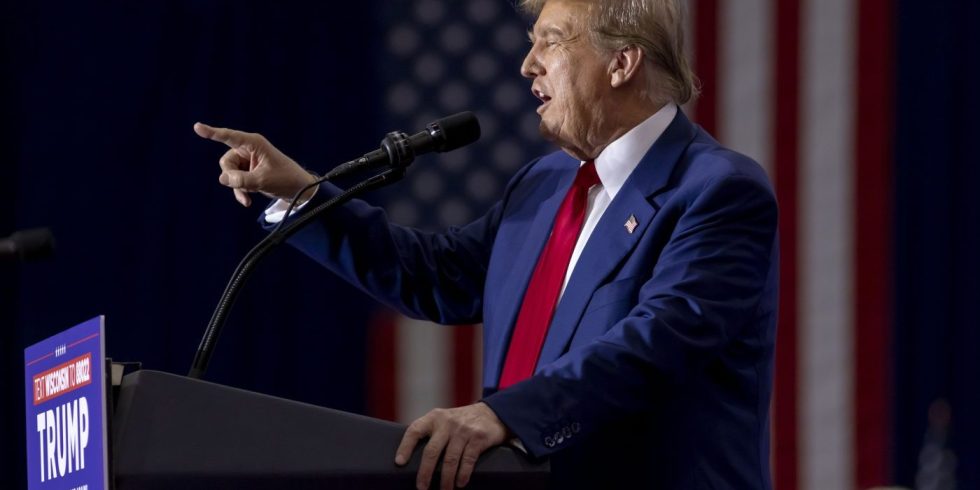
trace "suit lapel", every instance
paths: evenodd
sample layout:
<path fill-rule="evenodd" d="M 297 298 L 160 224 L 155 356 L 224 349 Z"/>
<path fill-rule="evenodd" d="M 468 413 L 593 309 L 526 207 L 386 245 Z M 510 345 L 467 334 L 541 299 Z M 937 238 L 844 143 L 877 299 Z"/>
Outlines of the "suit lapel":
<path fill-rule="evenodd" d="M 487 361 L 485 365 L 493 371 L 483 377 L 494 386 L 499 382 L 499 375 L 509 342 L 510 336 L 532 274 L 542 250 L 551 233 L 557 212 L 575 177 L 578 162 L 567 156 L 567 165 L 563 161 L 559 179 L 552 195 L 541 202 L 533 220 L 522 230 L 517 233 L 526 237 L 522 245 L 511 251 L 516 256 L 503 289 L 500 293 L 498 311 L 500 321 L 496 323 L 507 327 L 488 330 L 488 343 L 486 351 Z"/>
<path fill-rule="evenodd" d="M 648 198 L 666 187 L 675 166 L 695 135 L 695 129 L 680 110 L 674 120 L 644 157 L 606 210 L 590 237 L 577 263 L 564 293 L 557 307 L 538 361 L 538 368 L 552 362 L 564 353 L 577 328 L 585 308 L 595 290 L 605 283 L 636 246 L 656 213 Z M 636 218 L 636 226 L 631 234 L 624 225 L 631 215 Z"/>

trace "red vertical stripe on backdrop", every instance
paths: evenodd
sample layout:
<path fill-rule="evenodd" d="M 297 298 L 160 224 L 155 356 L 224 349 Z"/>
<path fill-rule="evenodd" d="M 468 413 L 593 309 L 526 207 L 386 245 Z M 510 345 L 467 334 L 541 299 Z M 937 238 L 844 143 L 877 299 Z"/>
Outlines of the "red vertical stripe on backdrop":
<path fill-rule="evenodd" d="M 774 437 L 773 442 L 774 488 L 789 489 L 798 488 L 798 404 L 797 400 L 798 372 L 797 361 L 798 275 L 797 262 L 798 198 L 800 55 L 800 0 L 779 0 L 774 2 L 775 63 L 774 76 L 775 93 L 774 116 L 774 163 L 773 170 L 776 192 L 779 205 L 780 273 L 779 303 L 773 408 Z"/>
<path fill-rule="evenodd" d="M 452 389 L 453 406 L 461 406 L 475 403 L 475 385 L 474 340 L 476 328 L 470 325 L 452 327 L 452 342 L 450 342 L 450 349 Z"/>
<path fill-rule="evenodd" d="M 368 383 L 366 391 L 368 399 L 367 404 L 369 414 L 378 418 L 394 421 L 398 418 L 397 408 L 398 390 L 396 379 L 396 371 L 398 363 L 396 343 L 397 339 L 397 322 L 396 315 L 389 311 L 383 311 L 376 314 L 369 324 L 366 375 Z"/>
<path fill-rule="evenodd" d="M 890 332 L 891 308 L 890 271 L 891 257 L 891 151 L 893 108 L 893 60 L 894 52 L 892 0 L 869 0 L 858 2 L 856 76 L 855 193 L 856 212 L 855 227 L 855 290 L 858 294 L 855 306 L 855 464 L 857 489 L 891 483 L 890 456 L 891 403 Z"/>
<path fill-rule="evenodd" d="M 701 83 L 701 92 L 694 109 L 694 120 L 706 130 L 717 138 L 718 120 L 718 92 L 717 88 L 719 72 L 718 63 L 718 42 L 719 25 L 717 0 L 698 0 L 693 10 L 694 50 L 694 70 Z"/>

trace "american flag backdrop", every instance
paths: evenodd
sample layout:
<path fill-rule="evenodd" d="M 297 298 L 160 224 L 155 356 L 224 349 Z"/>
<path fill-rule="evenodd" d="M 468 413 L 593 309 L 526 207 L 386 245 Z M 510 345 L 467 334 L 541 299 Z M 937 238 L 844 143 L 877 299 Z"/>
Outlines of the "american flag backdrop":
<path fill-rule="evenodd" d="M 781 281 L 775 392 L 772 408 L 774 488 L 834 489 L 865 488 L 889 483 L 890 379 L 889 229 L 892 47 L 889 0 L 693 0 L 688 3 L 688 48 L 703 94 L 684 110 L 726 146 L 753 157 L 770 172 L 780 203 Z M 485 134 L 478 144 L 413 167 L 401 193 L 387 195 L 387 208 L 394 222 L 431 229 L 463 223 L 483 212 L 496 199 L 511 174 L 530 159 L 550 149 L 537 134 L 536 104 L 518 70 L 527 46 L 528 19 L 521 19 L 512 3 L 495 0 L 436 1 L 392 2 L 386 8 L 386 108 L 391 128 L 420 128 L 438 116 L 470 108 L 478 113 Z M 381 313 L 372 332 L 371 408 L 376 415 L 407 422 L 435 407 L 470 403 L 478 397 L 480 360 L 479 327 L 445 328 Z"/>
<path fill-rule="evenodd" d="M 781 275 L 775 390 L 771 413 L 774 484 L 776 488 L 834 489 L 865 488 L 890 482 L 889 361 L 889 243 L 891 80 L 890 1 L 884 0 L 853 1 L 849 0 L 702 0 L 692 3 L 693 58 L 705 91 L 694 110 L 695 119 L 723 143 L 758 160 L 773 179 L 780 207 Z"/>
<path fill-rule="evenodd" d="M 469 109 L 478 115 L 482 135 L 479 142 L 449 153 L 425 157 L 411 167 L 404 183 L 381 195 L 392 222 L 434 231 L 466 223 L 485 213 L 501 194 L 510 177 L 530 159 L 554 149 L 538 135 L 537 99 L 531 94 L 528 82 L 519 75 L 519 67 L 529 45 L 527 35 L 528 23 L 518 15 L 513 3 L 491 0 L 442 1 L 426 0 L 388 2 L 385 7 L 384 64 L 382 71 L 386 74 L 385 115 L 387 127 L 416 131 L 437 118 Z M 481 359 L 481 326 L 449 328 L 380 312 L 372 329 L 369 367 L 371 410 L 375 416 L 408 422 L 426 413 L 430 408 L 470 404 L 479 398 Z"/>
<path fill-rule="evenodd" d="M 890 231 L 891 65 L 891 5 L 888 0 L 854 1 L 755 0 L 746 2 L 699 2 L 695 12 L 696 66 L 707 75 L 704 106 L 697 109 L 698 118 L 724 142 L 755 157 L 769 169 L 780 201 L 781 279 L 775 394 L 772 413 L 774 475 L 777 488 L 865 488 L 890 482 L 890 343 Z"/>

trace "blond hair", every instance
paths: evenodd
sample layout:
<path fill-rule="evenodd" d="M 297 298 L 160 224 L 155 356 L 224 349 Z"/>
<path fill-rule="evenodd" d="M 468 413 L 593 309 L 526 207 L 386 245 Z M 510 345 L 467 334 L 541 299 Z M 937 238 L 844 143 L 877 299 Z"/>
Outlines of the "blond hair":
<path fill-rule="evenodd" d="M 685 104 L 698 94 L 696 79 L 689 65 L 684 52 L 684 9 L 680 0 L 580 0 L 589 6 L 588 28 L 594 45 L 600 48 L 615 51 L 630 46 L 638 46 L 653 63 L 654 68 L 659 74 L 657 91 L 667 96 L 677 104 Z M 538 16 L 548 0 L 520 0 L 520 8 L 529 15 Z"/>

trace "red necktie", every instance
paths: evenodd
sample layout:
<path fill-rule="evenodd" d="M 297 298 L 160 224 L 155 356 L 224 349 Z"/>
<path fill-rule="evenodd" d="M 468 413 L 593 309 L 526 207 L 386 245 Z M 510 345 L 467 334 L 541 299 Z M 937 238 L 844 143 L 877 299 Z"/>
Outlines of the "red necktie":
<path fill-rule="evenodd" d="M 540 256 L 528 286 L 511 338 L 499 383 L 500 390 L 532 376 L 535 367 L 557 304 L 572 253 L 585 219 L 589 188 L 600 182 L 594 164 L 591 160 L 581 166 L 572 185 L 558 210 L 552 232 Z"/>

